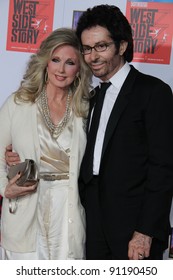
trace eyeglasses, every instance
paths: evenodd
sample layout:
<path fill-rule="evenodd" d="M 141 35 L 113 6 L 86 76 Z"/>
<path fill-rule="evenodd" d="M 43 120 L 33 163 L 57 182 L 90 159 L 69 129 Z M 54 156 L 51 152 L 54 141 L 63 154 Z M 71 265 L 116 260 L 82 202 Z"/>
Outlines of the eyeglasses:
<path fill-rule="evenodd" d="M 110 45 L 114 44 L 114 42 L 110 42 L 108 43 L 101 43 L 94 45 L 96 46 L 90 47 L 92 46 L 83 45 L 82 49 L 81 53 L 82 51 L 82 54 L 86 55 L 91 53 L 93 48 L 96 52 L 102 52 L 106 50 L 107 50 L 107 49 Z"/>

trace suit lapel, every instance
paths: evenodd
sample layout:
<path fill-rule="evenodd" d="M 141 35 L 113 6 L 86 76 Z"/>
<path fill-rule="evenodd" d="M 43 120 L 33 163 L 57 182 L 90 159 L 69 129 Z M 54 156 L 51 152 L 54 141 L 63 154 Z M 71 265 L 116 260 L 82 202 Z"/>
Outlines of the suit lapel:
<path fill-rule="evenodd" d="M 102 152 L 102 156 L 103 156 L 110 139 L 114 131 L 115 130 L 119 120 L 129 101 L 132 91 L 132 87 L 138 72 L 132 65 L 131 68 L 131 69 L 120 91 L 117 98 L 112 110 L 107 126 L 106 130 L 105 135 Z"/>

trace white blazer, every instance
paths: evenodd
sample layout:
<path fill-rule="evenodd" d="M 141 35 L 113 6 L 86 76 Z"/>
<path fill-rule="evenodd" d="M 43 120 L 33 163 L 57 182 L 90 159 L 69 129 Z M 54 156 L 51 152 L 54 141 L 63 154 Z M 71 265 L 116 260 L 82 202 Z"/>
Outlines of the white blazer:
<path fill-rule="evenodd" d="M 36 247 L 37 227 L 37 206 L 38 192 L 19 198 L 17 211 L 13 214 L 9 213 L 9 200 L 5 198 L 4 195 L 5 188 L 8 182 L 6 165 L 4 156 L 6 146 L 12 144 L 13 148 L 19 155 L 23 162 L 27 157 L 35 160 L 38 166 L 40 165 L 40 152 L 39 137 L 37 131 L 37 127 L 36 104 L 23 103 L 19 105 L 15 104 L 14 99 L 14 95 L 10 95 L 0 110 L 0 127 L 1 131 L 0 150 L 0 194 L 4 197 L 3 202 L 2 213 L 2 229 L 1 227 L 2 237 L 1 244 L 5 249 L 16 252 L 30 252 L 35 251 Z M 75 218 L 75 222 L 73 225 L 73 236 L 76 237 L 70 240 L 70 234 L 69 236 L 69 250 L 70 258 L 80 259 L 84 258 L 85 230 L 85 215 L 84 210 L 80 202 L 78 191 L 78 180 L 79 170 L 84 151 L 85 150 L 86 140 L 82 118 L 75 117 L 70 158 L 70 188 L 73 193 L 73 200 L 74 206 L 71 213 Z"/>

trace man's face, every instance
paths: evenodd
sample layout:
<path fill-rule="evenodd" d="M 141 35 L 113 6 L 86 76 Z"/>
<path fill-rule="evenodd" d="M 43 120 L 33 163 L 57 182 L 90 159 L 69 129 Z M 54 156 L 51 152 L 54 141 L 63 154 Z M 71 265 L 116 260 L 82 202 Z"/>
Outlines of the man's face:
<path fill-rule="evenodd" d="M 99 52 L 92 48 L 91 53 L 89 54 L 84 54 L 84 59 L 91 69 L 94 75 L 104 81 L 105 81 L 111 78 L 124 64 L 123 54 L 125 50 L 122 53 L 122 48 L 120 45 L 120 50 L 121 51 L 117 52 L 115 44 L 109 44 L 110 43 L 114 41 L 111 39 L 109 31 L 105 28 L 98 25 L 89 29 L 86 29 L 82 32 L 81 37 L 82 44 L 84 48 L 97 46 L 100 44 L 105 44 L 103 43 L 108 44 L 106 51 Z"/>

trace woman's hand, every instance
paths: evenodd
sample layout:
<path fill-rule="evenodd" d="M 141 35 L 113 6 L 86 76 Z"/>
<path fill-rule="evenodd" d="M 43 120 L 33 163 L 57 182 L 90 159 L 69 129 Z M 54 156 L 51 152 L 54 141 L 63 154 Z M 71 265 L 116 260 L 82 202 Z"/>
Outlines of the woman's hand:
<path fill-rule="evenodd" d="M 38 183 L 35 184 L 30 186 L 18 186 L 16 183 L 16 181 L 20 178 L 21 174 L 17 174 L 14 178 L 11 179 L 7 185 L 5 190 L 5 194 L 4 194 L 6 198 L 12 199 L 23 196 L 34 193 L 36 191 Z"/>
<path fill-rule="evenodd" d="M 12 152 L 12 145 L 8 145 L 6 148 L 5 154 L 5 158 L 6 162 L 9 166 L 11 166 L 20 162 L 20 159 L 18 153 L 14 152 Z"/>

